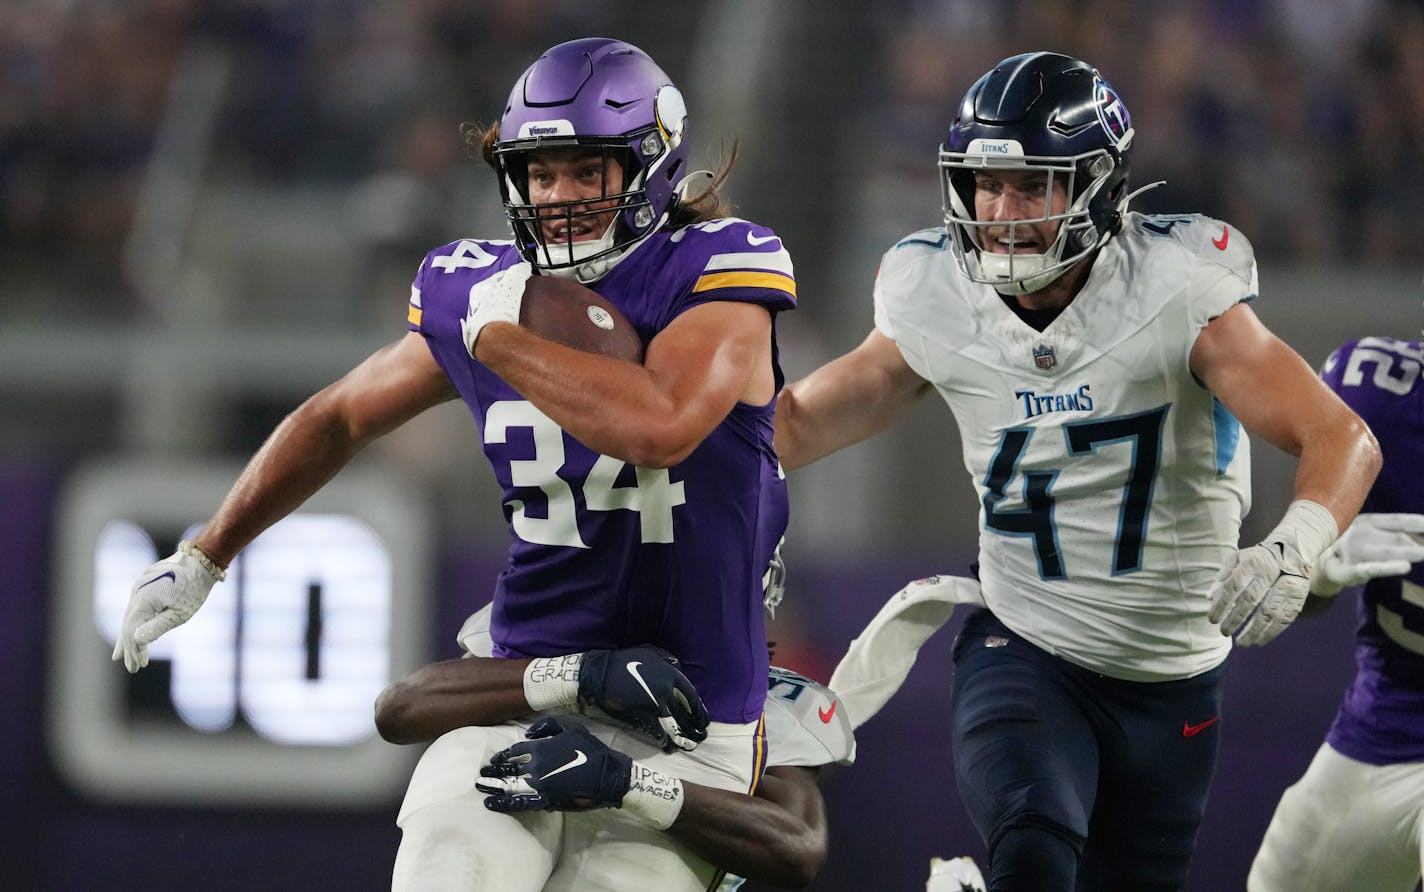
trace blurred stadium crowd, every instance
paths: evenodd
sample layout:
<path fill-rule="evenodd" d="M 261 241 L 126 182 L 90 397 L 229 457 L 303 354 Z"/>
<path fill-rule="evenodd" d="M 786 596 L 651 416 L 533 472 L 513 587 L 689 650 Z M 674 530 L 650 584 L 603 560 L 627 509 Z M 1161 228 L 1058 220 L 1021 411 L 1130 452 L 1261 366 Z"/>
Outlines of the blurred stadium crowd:
<path fill-rule="evenodd" d="M 660 39 L 649 3 L 487 2 L 444 0 L 375 4 L 343 0 L 138 0 L 12 0 L 0 6 L 0 275 L 5 318 L 67 306 L 73 312 L 118 319 L 154 311 L 132 242 L 153 197 L 156 153 L 168 164 L 184 145 L 197 146 L 203 182 L 260 195 L 300 191 L 311 215 L 294 226 L 330 229 L 334 219 L 369 267 L 353 280 L 382 285 L 397 306 L 411 270 L 430 246 L 500 221 L 486 193 L 487 173 L 464 161 L 455 124 L 499 112 L 508 83 L 539 49 L 575 33 L 606 33 L 644 43 L 677 77 L 702 4 L 681 4 L 685 26 Z M 871 201 L 848 212 L 891 233 L 935 219 L 938 197 L 931 154 L 963 88 L 995 59 L 1026 49 L 1058 49 L 1089 59 L 1108 75 L 1139 122 L 1137 185 L 1164 178 L 1168 185 L 1142 198 L 1144 209 L 1198 210 L 1233 221 L 1252 238 L 1261 257 L 1418 262 L 1424 221 L 1424 5 L 1403 0 L 1288 0 L 1063 0 L 985 4 L 964 0 L 808 4 L 798 30 L 815 18 L 842 19 L 829 40 L 787 43 L 789 72 L 802 67 L 795 54 L 827 53 L 854 71 L 838 115 L 788 143 L 807 155 L 833 145 L 840 181 L 860 181 Z M 205 139 L 184 141 L 183 127 L 211 115 Z M 789 84 L 790 98 L 826 87 L 809 80 Z M 794 192 L 824 187 L 791 179 L 781 189 Z M 376 275 L 388 259 L 400 276 Z M 311 234 L 295 247 L 326 244 Z"/>

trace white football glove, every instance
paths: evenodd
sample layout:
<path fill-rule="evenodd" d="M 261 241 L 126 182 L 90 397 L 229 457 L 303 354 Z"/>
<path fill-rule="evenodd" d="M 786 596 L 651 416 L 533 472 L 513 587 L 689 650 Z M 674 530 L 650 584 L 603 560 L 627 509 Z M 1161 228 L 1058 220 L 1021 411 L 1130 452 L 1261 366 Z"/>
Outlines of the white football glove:
<path fill-rule="evenodd" d="M 191 618 L 205 601 L 214 585 L 225 578 L 225 571 L 185 539 L 173 555 L 154 564 L 142 572 L 133 586 L 112 658 L 115 662 L 122 658 L 128 671 L 134 674 L 149 663 L 148 645 L 162 635 Z"/>
<path fill-rule="evenodd" d="M 1358 515 L 1341 537 L 1321 557 L 1311 578 L 1310 594 L 1326 597 L 1335 595 L 1345 587 L 1359 585 L 1379 577 L 1401 576 L 1408 573 L 1412 564 L 1424 561 L 1424 514 L 1388 513 L 1371 513 Z"/>
<path fill-rule="evenodd" d="M 1337 525 L 1329 511 L 1318 503 L 1298 499 L 1291 504 L 1281 521 L 1261 543 L 1235 552 L 1227 558 L 1210 591 L 1208 620 L 1219 625 L 1223 635 L 1236 636 L 1236 643 L 1243 646 L 1262 645 L 1274 639 L 1298 616 L 1309 592 L 1312 568 L 1338 535 Z"/>
<path fill-rule="evenodd" d="M 461 323 L 463 341 L 470 356 L 474 358 L 476 342 L 483 327 L 492 322 L 507 322 L 518 325 L 525 283 L 533 273 L 530 263 L 522 261 L 485 279 L 470 288 L 467 315 Z"/>

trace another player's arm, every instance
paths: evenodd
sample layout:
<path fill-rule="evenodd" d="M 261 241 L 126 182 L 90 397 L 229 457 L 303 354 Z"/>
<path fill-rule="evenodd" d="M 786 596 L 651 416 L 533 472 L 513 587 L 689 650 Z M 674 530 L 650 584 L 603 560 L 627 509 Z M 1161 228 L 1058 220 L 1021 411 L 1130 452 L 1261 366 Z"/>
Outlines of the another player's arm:
<path fill-rule="evenodd" d="M 532 660 L 470 656 L 426 665 L 418 668 L 382 691 L 375 704 L 375 724 L 382 738 L 392 743 L 407 744 L 429 741 L 459 727 L 496 724 L 531 712 L 523 687 L 524 672 Z"/>
<path fill-rule="evenodd" d="M 248 464 L 207 526 L 194 539 L 194 544 L 222 567 L 263 531 L 301 505 L 346 465 L 366 444 L 400 426 L 422 412 L 458 395 L 419 334 L 413 332 L 377 351 L 341 379 L 306 400 L 277 427 Z"/>
<path fill-rule="evenodd" d="M 660 648 L 640 644 L 626 648 L 593 650 L 550 658 L 497 658 L 481 655 L 435 663 L 418 668 L 380 692 L 375 705 L 375 722 L 383 739 L 400 744 L 428 741 L 459 727 L 496 724 L 517 717 L 555 710 L 595 707 L 608 717 L 669 751 L 678 748 L 689 750 L 705 739 L 709 717 L 694 686 L 681 671 L 675 658 Z M 474 646 L 475 654 L 489 654 L 488 643 Z M 624 669 L 636 660 L 637 675 Z"/>
<path fill-rule="evenodd" d="M 775 418 L 775 447 L 784 468 L 792 470 L 883 431 L 902 418 L 915 402 L 929 392 L 932 386 L 909 367 L 895 342 L 874 328 L 859 347 L 815 370 L 806 377 L 784 388 L 779 398 Z"/>
<path fill-rule="evenodd" d="M 734 873 L 794 889 L 807 885 L 825 862 L 828 846 L 825 804 L 817 786 L 817 769 L 792 766 L 773 766 L 766 771 L 753 796 L 682 781 L 683 805 L 669 830 L 710 862 Z M 376 725 L 383 738 L 393 743 L 426 742 L 458 727 L 494 724 L 529 713 L 522 678 L 530 660 L 468 657 L 422 666 L 385 689 L 376 701 Z"/>
<path fill-rule="evenodd" d="M 775 385 L 771 359 L 771 315 L 765 308 L 748 302 L 714 301 L 687 310 L 653 338 L 640 365 L 565 347 L 505 321 L 486 325 L 476 344 L 476 358 L 504 379 L 567 432 L 591 449 L 642 467 L 668 467 L 683 461 L 740 401 L 760 406 L 773 398 Z"/>
<path fill-rule="evenodd" d="M 709 862 L 741 876 L 787 888 L 801 888 L 812 882 L 828 855 L 828 834 L 824 800 L 818 788 L 818 769 L 798 766 L 772 766 L 766 770 L 753 797 L 683 781 L 684 805 L 669 831 Z"/>
<path fill-rule="evenodd" d="M 1300 459 L 1295 480 L 1295 500 L 1310 500 L 1324 506 L 1334 518 L 1339 531 L 1345 529 L 1358 512 L 1381 466 L 1380 448 L 1366 424 L 1315 373 L 1297 353 L 1268 330 L 1246 304 L 1238 304 L 1204 326 L 1190 353 L 1190 369 L 1249 431 Z"/>

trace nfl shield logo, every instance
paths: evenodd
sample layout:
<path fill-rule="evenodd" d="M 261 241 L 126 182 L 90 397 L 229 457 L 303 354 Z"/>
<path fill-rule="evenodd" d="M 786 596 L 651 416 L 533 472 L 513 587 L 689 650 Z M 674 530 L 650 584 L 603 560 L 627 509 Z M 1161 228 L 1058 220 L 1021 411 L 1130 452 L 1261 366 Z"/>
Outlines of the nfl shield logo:
<path fill-rule="evenodd" d="M 1033 348 L 1032 353 L 1035 366 L 1040 369 L 1047 370 L 1054 368 L 1057 363 L 1054 349 L 1051 345 L 1045 344 L 1039 344 Z"/>

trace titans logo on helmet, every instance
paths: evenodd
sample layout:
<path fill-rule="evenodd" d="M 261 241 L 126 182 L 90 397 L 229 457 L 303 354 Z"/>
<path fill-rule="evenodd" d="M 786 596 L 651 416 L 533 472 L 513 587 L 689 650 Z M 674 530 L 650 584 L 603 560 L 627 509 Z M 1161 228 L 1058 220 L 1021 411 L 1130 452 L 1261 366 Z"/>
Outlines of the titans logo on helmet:
<path fill-rule="evenodd" d="M 1108 83 L 1100 78 L 1095 78 L 1094 98 L 1098 121 L 1106 133 L 1116 141 L 1121 139 L 1131 127 L 1130 115 L 1117 93 Z"/>

